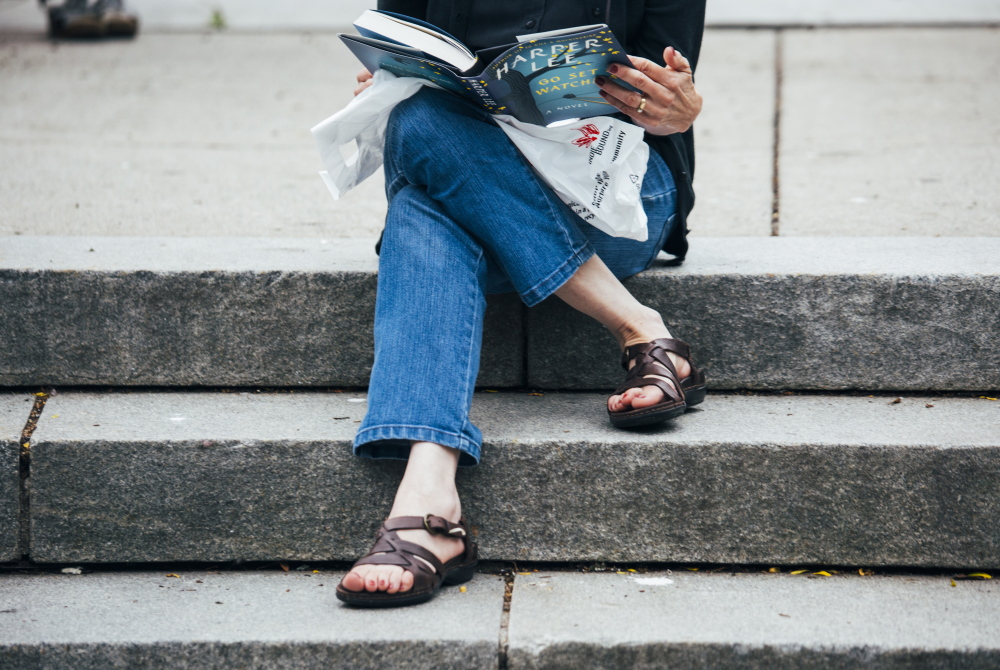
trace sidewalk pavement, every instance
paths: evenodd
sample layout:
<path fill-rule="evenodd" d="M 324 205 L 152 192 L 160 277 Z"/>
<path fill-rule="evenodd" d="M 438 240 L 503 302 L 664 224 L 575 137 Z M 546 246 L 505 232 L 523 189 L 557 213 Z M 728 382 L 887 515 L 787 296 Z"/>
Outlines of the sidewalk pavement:
<path fill-rule="evenodd" d="M 332 200 L 318 176 L 319 162 L 308 128 L 347 104 L 357 64 L 333 34 L 146 34 L 131 42 L 51 43 L 40 35 L 0 32 L 0 234 L 333 237 L 375 237 L 385 212 L 381 178 L 373 178 L 339 202 Z M 697 82 L 706 104 L 697 126 L 697 204 L 689 223 L 696 236 L 770 235 L 773 226 L 780 235 L 1000 235 L 1000 70 L 1000 30 L 994 27 L 749 30 L 708 30 Z M 777 180 L 774 173 L 776 137 L 779 142 Z"/>

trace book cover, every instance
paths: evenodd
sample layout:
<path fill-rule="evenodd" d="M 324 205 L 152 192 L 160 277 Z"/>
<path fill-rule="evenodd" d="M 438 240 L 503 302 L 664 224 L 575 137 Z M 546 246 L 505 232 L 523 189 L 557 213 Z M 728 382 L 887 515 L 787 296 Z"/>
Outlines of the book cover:
<path fill-rule="evenodd" d="M 342 39 L 369 71 L 384 69 L 397 76 L 420 77 L 434 82 L 445 89 L 474 101 L 490 113 L 507 114 L 523 122 L 545 125 L 568 119 L 582 118 L 617 113 L 616 108 L 604 101 L 594 80 L 598 76 L 617 79 L 606 71 L 611 63 L 631 64 L 617 39 L 606 25 L 598 25 L 579 32 L 568 31 L 551 37 L 537 36 L 506 48 L 500 47 L 479 52 L 480 62 L 468 72 L 460 73 L 443 63 L 416 55 L 414 50 L 367 36 L 340 35 Z M 486 60 L 498 51 L 499 55 Z"/>

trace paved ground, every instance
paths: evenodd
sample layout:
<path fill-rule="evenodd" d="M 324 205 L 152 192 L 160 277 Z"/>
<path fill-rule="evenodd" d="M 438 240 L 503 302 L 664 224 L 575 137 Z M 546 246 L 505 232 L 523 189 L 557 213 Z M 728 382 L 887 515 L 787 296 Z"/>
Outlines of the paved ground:
<path fill-rule="evenodd" d="M 333 34 L 144 34 L 136 42 L 51 44 L 37 33 L 0 33 L 0 234 L 337 236 L 368 237 L 377 234 L 384 211 L 380 180 L 375 177 L 340 202 L 332 201 L 317 175 L 318 161 L 308 128 L 345 104 L 356 65 Z M 769 235 L 771 230 L 775 105 L 780 105 L 779 233 L 788 235 L 1000 235 L 1000 116 L 1000 29 L 976 28 L 773 30 L 708 30 L 699 80 L 707 105 L 698 126 L 698 205 L 690 222 L 697 235 Z M 779 72 L 784 76 L 779 97 L 774 86 Z"/>
<path fill-rule="evenodd" d="M 750 4 L 744 0 L 713 0 L 707 3 L 706 18 L 709 25 L 798 25 L 857 24 L 971 22 L 1000 21 L 1000 6 L 993 0 L 950 0 L 946 3 L 934 0 L 811 0 L 805 3 L 794 0 L 758 0 Z M 199 0 L 128 0 L 128 4 L 139 13 L 146 31 L 206 29 L 212 22 L 214 12 L 219 12 L 230 29 L 264 31 L 333 29 L 345 27 L 365 9 L 375 6 L 375 0 L 293 0 L 277 3 L 272 0 L 214 0 L 210 3 Z M 44 19 L 36 0 L 0 0 L 0 25 L 27 31 L 44 29 Z"/>
<path fill-rule="evenodd" d="M 100 572 L 80 574 L 0 574 L 0 661 L 8 668 L 198 667 L 451 668 L 621 668 L 625 667 L 770 668 L 931 667 L 993 668 L 1000 657 L 997 586 L 989 581 L 953 581 L 950 576 L 860 576 L 855 572 L 840 574 L 709 574 L 688 571 L 593 573 L 523 571 L 513 576 L 511 595 L 505 596 L 502 576 L 479 575 L 462 589 L 449 587 L 433 602 L 416 607 L 382 611 L 349 609 L 336 601 L 333 591 L 342 574 L 313 568 L 283 572 L 275 566 L 260 571 Z"/>

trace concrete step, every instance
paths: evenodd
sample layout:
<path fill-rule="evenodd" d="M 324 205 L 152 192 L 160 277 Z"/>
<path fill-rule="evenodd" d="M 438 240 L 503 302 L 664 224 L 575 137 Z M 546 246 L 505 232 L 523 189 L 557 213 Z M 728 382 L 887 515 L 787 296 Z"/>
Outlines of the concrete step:
<path fill-rule="evenodd" d="M 5 670 L 139 668 L 228 669 L 277 668 L 365 669 L 369 668 L 456 669 L 496 668 L 504 586 L 503 577 L 478 574 L 463 593 L 454 587 L 424 606 L 389 610 L 351 610 L 341 606 L 334 593 L 342 573 L 302 571 L 236 572 L 200 571 L 164 572 L 93 573 L 78 576 L 58 574 L 0 574 L 0 664 Z"/>
<path fill-rule="evenodd" d="M 366 386 L 371 363 L 371 331 L 377 263 L 370 240 L 31 237 L 14 235 L 0 240 L 0 385 L 235 386 Z M 1000 351 L 993 338 L 1000 325 L 1000 238 L 867 238 L 694 238 L 689 259 L 681 268 L 656 267 L 627 282 L 639 298 L 662 312 L 675 334 L 695 345 L 697 362 L 708 368 L 710 383 L 717 389 L 987 390 L 1000 388 Z M 557 389 L 605 389 L 621 382 L 616 343 L 603 329 L 554 299 L 528 311 L 513 296 L 495 296 L 487 313 L 481 386 Z"/>
<path fill-rule="evenodd" d="M 461 591 L 453 586 L 427 605 L 379 611 L 348 609 L 336 601 L 333 589 L 343 573 L 309 570 L 285 572 L 274 570 L 252 572 L 178 571 L 59 574 L 0 574 L 4 610 L 0 610 L 0 665 L 10 670 L 58 667 L 203 668 L 412 668 L 605 669 L 630 667 L 741 668 L 995 668 L 1000 661 L 1000 587 L 992 581 L 951 581 L 950 576 L 889 576 L 692 573 L 687 571 L 604 574 L 545 571 L 513 576 L 508 617 L 504 618 L 504 578 L 480 574 Z"/>
<path fill-rule="evenodd" d="M 879 577 L 766 574 L 694 574 L 676 570 L 670 574 L 601 574 L 537 573 L 517 579 L 512 597 L 509 626 L 508 667 L 532 670 L 582 668 L 789 668 L 995 668 L 1000 662 L 1000 587 L 993 583 L 952 582 L 949 577 Z"/>
<path fill-rule="evenodd" d="M 908 398 L 812 395 L 710 395 L 706 402 L 671 424 L 640 431 L 619 431 L 607 424 L 602 393 L 477 393 L 472 416 L 486 437 L 482 466 L 459 472 L 464 509 L 475 526 L 483 557 L 492 560 L 657 562 L 699 562 L 733 564 L 999 567 L 1000 561 L 1000 403 L 977 398 Z M 112 393 L 60 392 L 48 400 L 30 445 L 30 557 L 40 563 L 271 560 L 353 560 L 368 548 L 402 473 L 402 463 L 357 459 L 348 446 L 366 409 L 363 393 L 297 392 L 282 393 L 154 392 Z"/>
<path fill-rule="evenodd" d="M 19 512 L 19 466 L 20 436 L 33 406 L 33 395 L 23 394 L 0 394 L 0 562 L 18 559 L 18 546 L 20 521 Z"/>

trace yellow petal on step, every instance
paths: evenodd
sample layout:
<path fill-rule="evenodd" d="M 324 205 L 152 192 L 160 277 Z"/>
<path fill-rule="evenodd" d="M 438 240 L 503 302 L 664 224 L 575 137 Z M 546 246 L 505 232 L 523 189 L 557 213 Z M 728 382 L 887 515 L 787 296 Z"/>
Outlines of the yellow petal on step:
<path fill-rule="evenodd" d="M 627 569 L 628 572 L 632 572 L 633 573 L 638 572 L 634 569 Z"/>
<path fill-rule="evenodd" d="M 950 581 L 950 586 L 952 587 L 956 587 L 957 585 L 954 579 L 953 579 L 951 580 Z"/>
<path fill-rule="evenodd" d="M 533 574 L 530 572 L 520 572 L 516 574 L 518 574 L 523 576 L 527 576 Z"/>
<path fill-rule="evenodd" d="M 700 569 L 696 568 L 690 567 L 686 569 L 690 571 L 697 571 Z"/>
<path fill-rule="evenodd" d="M 172 578 L 180 578 L 180 576 L 178 574 L 174 573 L 170 573 L 166 575 L 165 576 L 165 577 Z"/>
<path fill-rule="evenodd" d="M 623 571 L 616 571 L 616 574 L 622 575 L 626 575 L 627 573 Z"/>
<path fill-rule="evenodd" d="M 772 567 L 767 571 L 770 573 L 778 573 L 780 572 L 780 568 L 776 567 Z"/>
<path fill-rule="evenodd" d="M 789 574 L 794 575 L 799 575 L 808 572 L 808 570 L 795 570 L 797 571 L 793 571 Z"/>
<path fill-rule="evenodd" d="M 982 579 L 992 579 L 992 575 L 985 573 L 971 573 L 967 576 L 972 577 L 974 577 Z"/>
<path fill-rule="evenodd" d="M 463 585 L 464 586 L 460 586 L 460 592 L 464 593 L 467 592 L 467 587 Z"/>
<path fill-rule="evenodd" d="M 819 571 L 812 574 L 822 576 L 828 577 L 832 576 L 830 572 L 824 571 Z"/>

